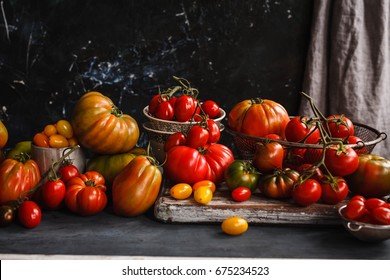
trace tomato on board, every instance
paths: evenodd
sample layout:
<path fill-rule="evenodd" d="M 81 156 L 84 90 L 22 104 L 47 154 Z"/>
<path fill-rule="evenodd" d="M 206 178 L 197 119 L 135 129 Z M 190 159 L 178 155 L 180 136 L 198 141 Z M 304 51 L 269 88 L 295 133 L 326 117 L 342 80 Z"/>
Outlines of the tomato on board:
<path fill-rule="evenodd" d="M 251 197 L 252 193 L 250 189 L 249 188 L 240 186 L 231 191 L 231 196 L 234 201 L 238 202 L 242 202 L 247 200 Z"/>
<path fill-rule="evenodd" d="M 182 122 L 186 122 L 190 120 L 195 114 L 197 106 L 197 102 L 192 96 L 188 95 L 182 95 L 176 98 L 174 109 L 174 115 L 177 121 Z"/>
<path fill-rule="evenodd" d="M 347 176 L 355 172 L 359 165 L 359 158 L 356 152 L 350 147 L 336 145 L 326 148 L 325 155 L 325 164 L 327 168 L 332 175 L 336 176 L 340 176 L 342 177 Z"/>
<path fill-rule="evenodd" d="M 253 165 L 262 173 L 269 173 L 276 169 L 281 169 L 283 166 L 284 155 L 284 151 L 283 147 L 280 143 L 276 142 L 262 143 L 258 142 L 256 145 L 255 153 L 253 157 Z"/>
<path fill-rule="evenodd" d="M 222 231 L 227 234 L 233 236 L 240 235 L 247 231 L 248 229 L 248 222 L 243 218 L 235 216 L 226 219 L 222 222 L 221 227 Z"/>
<path fill-rule="evenodd" d="M 213 193 L 215 192 L 216 188 L 216 186 L 214 182 L 210 180 L 201 180 L 203 181 L 196 182 L 196 183 L 192 185 L 192 190 L 193 192 L 197 189 L 202 186 L 206 186 L 210 188 Z"/>
<path fill-rule="evenodd" d="M 193 125 L 189 130 L 187 134 L 186 141 L 186 146 L 193 148 L 198 148 L 203 146 L 207 144 L 209 139 L 209 134 L 208 130 L 200 125 Z"/>
<path fill-rule="evenodd" d="M 361 195 L 367 198 L 374 197 L 382 197 L 390 194 L 390 161 L 383 157 L 377 155 L 371 154 L 364 154 L 359 156 L 359 162 L 358 167 L 355 172 L 345 178 L 352 193 Z"/>
<path fill-rule="evenodd" d="M 347 139 L 349 137 L 354 135 L 354 127 L 353 123 L 350 119 L 343 115 L 334 115 L 327 117 L 327 126 L 328 131 L 333 138 L 340 138 L 343 140 Z"/>
<path fill-rule="evenodd" d="M 307 206 L 312 204 L 318 201 L 321 197 L 322 191 L 321 186 L 319 182 L 313 179 L 308 179 L 302 183 L 292 189 L 292 197 L 294 201 L 298 204 L 302 206 Z"/>
<path fill-rule="evenodd" d="M 199 186 L 194 192 L 194 199 L 197 203 L 202 204 L 204 205 L 209 203 L 212 199 L 213 197 L 213 193 L 210 187 L 206 186 Z"/>
<path fill-rule="evenodd" d="M 43 205 L 45 209 L 50 210 L 55 210 L 60 209 L 63 205 L 64 200 L 66 192 L 66 188 L 65 183 L 61 180 L 57 178 L 58 179 L 49 180 L 42 186 L 42 190 L 41 192 Z"/>
<path fill-rule="evenodd" d="M 298 181 L 301 175 L 296 171 L 289 168 L 285 168 L 283 169 L 276 169 L 273 173 L 261 176 L 259 181 L 258 186 L 260 190 L 265 196 L 278 199 L 291 197 L 292 191 L 294 186 Z"/>
<path fill-rule="evenodd" d="M 320 181 L 320 182 L 322 190 L 321 201 L 327 204 L 334 205 L 346 199 L 348 195 L 349 191 L 348 185 L 347 184 L 345 180 L 341 177 L 334 177 L 334 181 L 331 181 L 327 175 L 326 177 Z"/>
<path fill-rule="evenodd" d="M 201 103 L 201 108 L 205 114 L 209 116 L 209 117 L 213 119 L 217 117 L 219 113 L 220 109 L 220 107 L 215 101 L 211 100 L 207 100 Z"/>
<path fill-rule="evenodd" d="M 35 202 L 29 200 L 25 200 L 19 207 L 17 212 L 18 218 L 18 219 L 23 226 L 30 229 L 34 228 L 40 224 L 42 216 L 42 212 L 40 208 Z"/>
<path fill-rule="evenodd" d="M 224 179 L 228 187 L 231 191 L 239 187 L 244 187 L 249 188 L 253 193 L 257 188 L 259 179 L 261 175 L 256 169 L 251 162 L 237 159 L 232 162 L 225 170 L 224 175 Z"/>
<path fill-rule="evenodd" d="M 191 186 L 191 185 L 184 183 L 178 183 L 180 184 L 176 184 L 170 188 L 170 196 L 178 200 L 186 199 L 191 196 L 193 190 Z"/>
<path fill-rule="evenodd" d="M 309 144 L 317 144 L 320 139 L 320 132 L 317 126 L 315 121 L 307 117 L 302 116 L 298 116 L 291 119 L 287 124 L 285 130 L 285 136 L 287 141 L 296 142 L 303 142 Z"/>

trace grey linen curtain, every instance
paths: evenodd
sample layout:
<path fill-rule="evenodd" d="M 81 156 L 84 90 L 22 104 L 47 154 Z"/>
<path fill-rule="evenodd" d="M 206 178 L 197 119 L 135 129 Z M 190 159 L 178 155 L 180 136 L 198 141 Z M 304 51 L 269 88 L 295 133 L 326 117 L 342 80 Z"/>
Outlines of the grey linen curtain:
<path fill-rule="evenodd" d="M 353 121 L 365 124 L 387 134 L 389 138 L 379 143 L 371 153 L 390 158 L 390 0 L 315 0 L 311 38 L 308 54 L 304 81 L 303 90 L 312 97 L 319 108 L 325 115 L 338 114 L 344 114 Z M 313 116 L 312 110 L 306 100 L 302 99 L 299 111 L 300 115 Z"/>

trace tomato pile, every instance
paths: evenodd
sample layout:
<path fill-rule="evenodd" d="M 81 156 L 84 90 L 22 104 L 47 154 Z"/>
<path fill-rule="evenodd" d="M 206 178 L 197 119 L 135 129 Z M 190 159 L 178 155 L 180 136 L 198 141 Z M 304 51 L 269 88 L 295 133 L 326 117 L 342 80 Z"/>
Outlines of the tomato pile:
<path fill-rule="evenodd" d="M 72 147 L 78 145 L 78 142 L 74 134 L 72 124 L 71 126 L 70 122 L 64 119 L 62 119 L 53 124 L 48 124 L 44 127 L 43 131 L 36 133 L 33 138 L 33 144 L 40 147 L 53 148 L 59 148 Z"/>
<path fill-rule="evenodd" d="M 360 195 L 355 195 L 350 199 L 345 208 L 343 212 L 344 217 L 348 219 L 360 222 L 371 224 L 386 225 L 390 225 L 390 204 L 384 200 L 377 198 L 366 198 Z"/>

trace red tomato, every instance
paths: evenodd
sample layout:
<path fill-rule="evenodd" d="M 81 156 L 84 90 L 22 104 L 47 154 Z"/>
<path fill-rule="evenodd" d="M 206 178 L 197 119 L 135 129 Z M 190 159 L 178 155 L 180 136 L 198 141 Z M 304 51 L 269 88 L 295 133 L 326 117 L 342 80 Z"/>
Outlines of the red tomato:
<path fill-rule="evenodd" d="M 285 131 L 285 136 L 287 141 L 296 142 L 303 142 L 309 144 L 317 144 L 320 138 L 320 132 L 315 123 L 310 118 L 297 116 L 289 121 L 286 126 Z"/>
<path fill-rule="evenodd" d="M 217 117 L 219 113 L 220 108 L 218 104 L 215 101 L 211 100 L 206 100 L 201 104 L 201 108 L 205 114 L 212 118 L 212 119 Z"/>
<path fill-rule="evenodd" d="M 160 119 L 167 120 L 173 120 L 174 118 L 174 109 L 169 101 L 164 101 L 158 104 L 154 113 L 155 116 Z"/>
<path fill-rule="evenodd" d="M 250 189 L 245 187 L 237 187 L 239 188 L 235 188 L 231 193 L 231 196 L 234 201 L 238 202 L 242 202 L 248 200 L 251 196 L 252 193 Z"/>
<path fill-rule="evenodd" d="M 280 143 L 276 142 L 271 142 L 263 144 L 259 142 L 260 143 L 256 143 L 256 148 L 255 153 L 253 159 L 253 164 L 259 171 L 263 173 L 267 173 L 271 172 L 276 169 L 282 169 L 283 162 L 284 156 L 284 151 L 283 147 Z"/>
<path fill-rule="evenodd" d="M 306 163 L 301 165 L 297 168 L 297 170 L 301 175 L 301 176 L 305 174 L 309 175 L 312 174 L 311 177 L 313 179 L 318 180 L 316 181 L 321 181 L 324 176 L 324 175 L 320 168 L 317 167 L 317 169 L 314 165 Z"/>
<path fill-rule="evenodd" d="M 65 183 L 71 179 L 72 178 L 80 175 L 78 168 L 74 165 L 69 163 L 65 163 L 64 165 L 61 165 L 60 169 L 59 167 L 59 171 L 61 178 L 61 180 Z"/>
<path fill-rule="evenodd" d="M 186 136 L 181 132 L 175 132 L 169 136 L 164 144 L 164 150 L 165 152 L 169 151 L 172 147 L 177 146 L 185 145 L 186 143 Z"/>
<path fill-rule="evenodd" d="M 35 202 L 27 200 L 28 201 L 25 201 L 19 206 L 18 211 L 18 219 L 23 226 L 27 228 L 33 228 L 39 225 L 41 221 L 42 215 L 41 209 L 39 207 Z"/>
<path fill-rule="evenodd" d="M 149 103 L 149 105 L 148 110 L 150 114 L 154 115 L 158 105 L 161 103 L 161 102 L 169 100 L 167 98 L 160 94 L 157 94 L 153 96 Z"/>
<path fill-rule="evenodd" d="M 209 136 L 208 143 L 216 143 L 219 141 L 221 133 L 220 132 L 220 128 L 218 124 L 213 120 L 211 119 L 207 119 L 207 129 L 209 133 Z"/>
<path fill-rule="evenodd" d="M 383 200 L 378 198 L 370 198 L 365 201 L 365 206 L 368 211 L 372 211 L 374 208 L 386 206 L 387 203 Z"/>
<path fill-rule="evenodd" d="M 83 216 L 88 216 L 97 214 L 104 210 L 107 203 L 107 197 L 105 193 L 106 188 L 105 186 L 95 185 L 90 186 L 88 185 L 75 184 L 68 187 L 65 196 L 65 203 L 69 210 L 73 212 L 77 213 Z"/>
<path fill-rule="evenodd" d="M 347 144 L 357 144 L 361 143 L 363 146 L 364 142 L 361 138 L 360 138 L 356 136 L 352 135 L 353 136 L 349 136 L 347 140 Z M 366 154 L 367 152 L 367 150 L 365 146 L 364 146 L 360 148 L 355 148 L 355 150 L 359 155 L 362 154 Z"/>
<path fill-rule="evenodd" d="M 48 181 L 43 185 L 42 190 L 42 201 L 44 205 L 45 208 L 49 210 L 54 210 L 58 209 L 62 207 L 65 196 L 66 191 L 66 187 L 63 181 L 59 179 L 53 181 L 51 180 Z"/>
<path fill-rule="evenodd" d="M 355 200 L 361 200 L 364 204 L 366 200 L 366 198 L 364 196 L 360 195 L 354 195 L 350 200 L 350 201 Z"/>
<path fill-rule="evenodd" d="M 282 137 L 280 135 L 276 134 L 268 134 L 263 137 L 271 140 L 282 140 Z"/>
<path fill-rule="evenodd" d="M 178 97 L 175 103 L 174 111 L 174 115 L 177 121 L 182 122 L 186 122 L 190 120 L 195 114 L 197 106 L 197 102 L 196 101 L 192 96 L 187 95 L 183 95 Z"/>
<path fill-rule="evenodd" d="M 36 133 L 33 138 L 33 144 L 40 147 L 45 147 L 49 148 L 50 147 L 49 142 L 49 137 L 42 132 L 38 132 L 40 133 Z"/>
<path fill-rule="evenodd" d="M 353 135 L 354 135 L 354 126 L 351 120 L 346 117 L 343 115 L 332 115 L 327 118 L 327 126 L 329 130 L 330 135 L 335 138 L 340 138 L 344 140 Z"/>
<path fill-rule="evenodd" d="M 307 206 L 312 204 L 318 201 L 321 197 L 322 191 L 321 186 L 319 182 L 313 179 L 309 179 L 292 189 L 292 197 L 294 201 L 298 204 L 302 206 Z"/>
<path fill-rule="evenodd" d="M 206 145 L 209 139 L 209 134 L 208 130 L 200 125 L 195 125 L 190 128 L 190 129 L 187 134 L 186 141 L 186 146 L 193 148 L 198 148 L 202 146 Z"/>
<path fill-rule="evenodd" d="M 306 163 L 310 164 L 314 164 L 320 161 L 322 157 L 322 154 L 324 150 L 320 148 L 308 148 L 304 154 L 303 158 L 303 162 Z"/>
<path fill-rule="evenodd" d="M 335 176 L 339 176 L 343 177 L 351 174 L 355 172 L 359 166 L 359 158 L 356 152 L 352 148 L 343 146 L 344 147 L 337 146 L 333 146 L 326 149 L 325 154 L 325 164 L 329 171 Z"/>
<path fill-rule="evenodd" d="M 332 182 L 328 179 L 321 181 L 322 192 L 321 199 L 324 203 L 332 205 L 334 205 L 344 200 L 348 195 L 349 191 L 348 186 L 346 182 L 343 178 L 339 177 L 335 177 L 336 182 Z"/>
<path fill-rule="evenodd" d="M 365 213 L 366 210 L 364 202 L 358 199 L 353 200 L 349 201 L 344 210 L 343 214 L 345 218 L 353 220 L 357 220 L 362 217 Z"/>
<path fill-rule="evenodd" d="M 382 207 L 377 207 L 372 210 L 371 213 L 372 216 L 374 220 L 378 222 L 379 224 L 390 225 L 390 209 L 386 207 L 380 206 Z"/>

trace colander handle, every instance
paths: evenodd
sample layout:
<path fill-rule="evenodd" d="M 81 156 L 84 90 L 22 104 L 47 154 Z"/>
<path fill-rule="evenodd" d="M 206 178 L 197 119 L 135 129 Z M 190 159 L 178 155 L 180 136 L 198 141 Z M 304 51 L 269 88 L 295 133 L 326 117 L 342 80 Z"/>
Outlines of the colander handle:
<path fill-rule="evenodd" d="M 347 225 L 348 229 L 355 232 L 359 231 L 362 227 L 361 225 L 355 225 L 350 222 L 348 222 Z"/>

